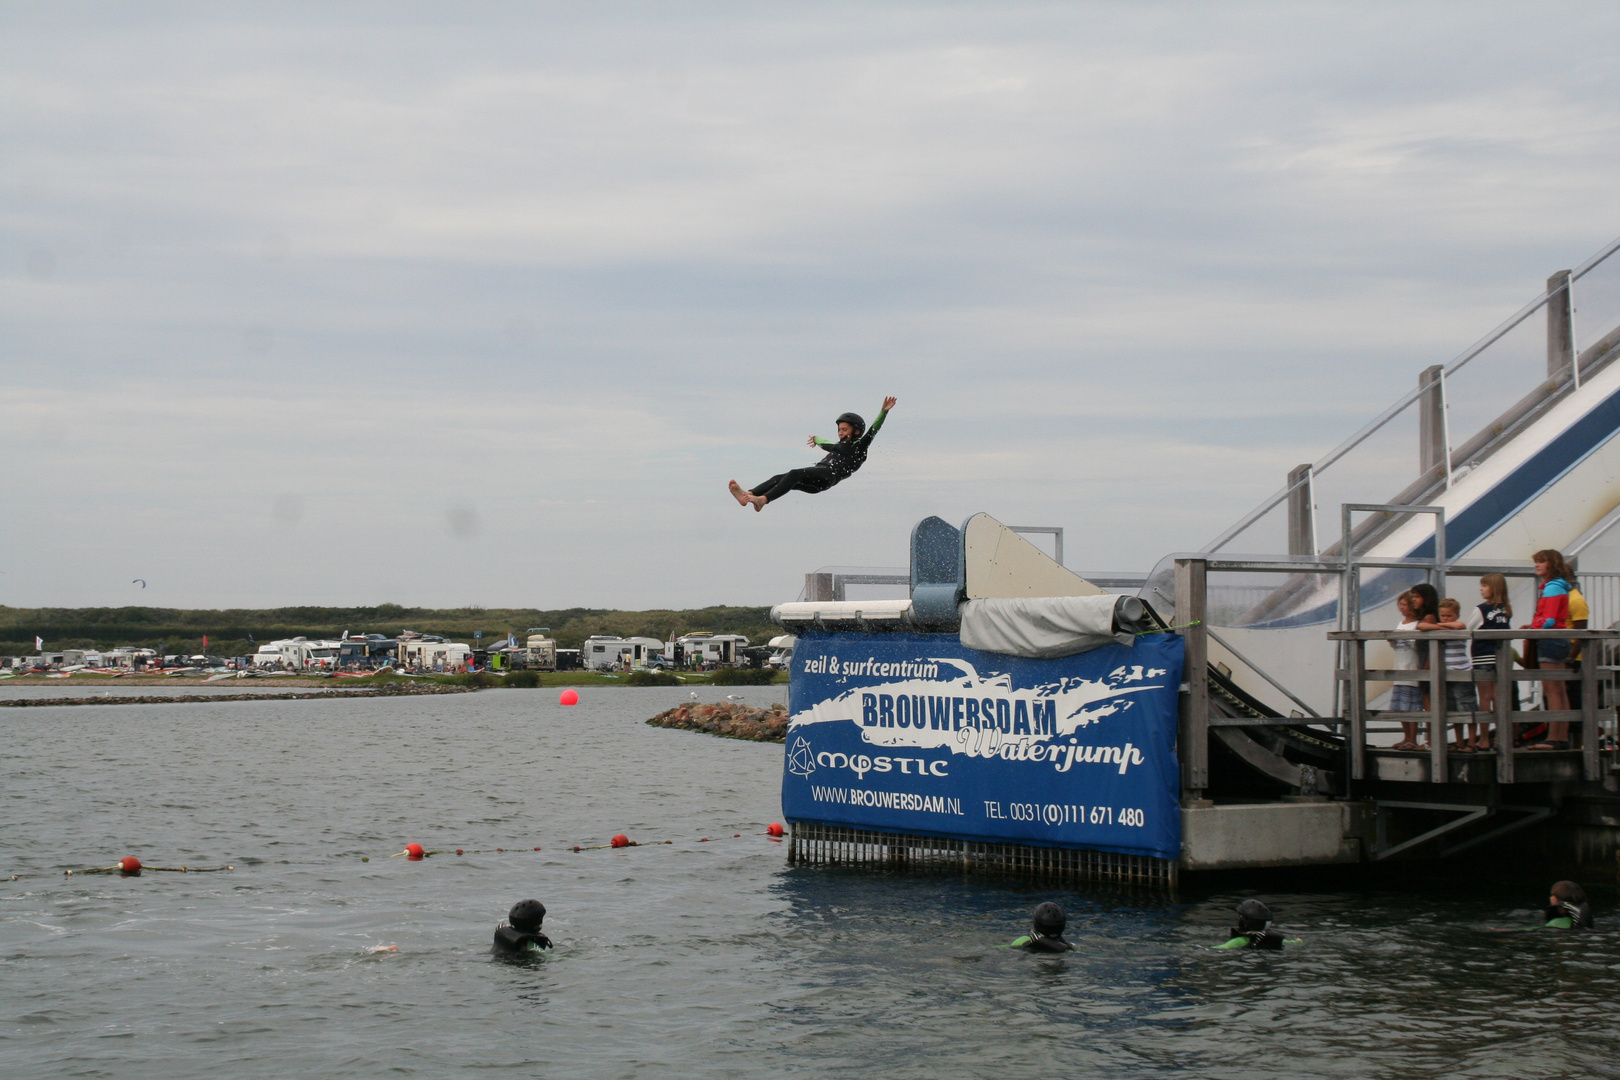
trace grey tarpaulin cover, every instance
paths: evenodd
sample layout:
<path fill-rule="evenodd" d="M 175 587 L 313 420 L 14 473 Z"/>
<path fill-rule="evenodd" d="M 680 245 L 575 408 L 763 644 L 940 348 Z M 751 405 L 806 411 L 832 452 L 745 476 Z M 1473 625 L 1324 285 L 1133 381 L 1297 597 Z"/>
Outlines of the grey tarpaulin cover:
<path fill-rule="evenodd" d="M 1116 605 L 1123 597 L 1105 594 L 1089 596 L 973 599 L 960 605 L 960 640 L 966 646 L 983 651 L 1034 658 L 1056 658 L 1085 652 L 1111 643 L 1134 645 L 1134 634 L 1114 629 Z"/>

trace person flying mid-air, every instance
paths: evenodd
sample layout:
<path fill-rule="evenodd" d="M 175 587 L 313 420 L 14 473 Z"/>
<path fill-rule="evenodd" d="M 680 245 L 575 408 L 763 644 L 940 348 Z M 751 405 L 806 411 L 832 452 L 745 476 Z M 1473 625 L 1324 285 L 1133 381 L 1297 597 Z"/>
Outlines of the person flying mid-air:
<path fill-rule="evenodd" d="M 756 512 L 762 510 L 766 504 L 793 490 L 814 493 L 822 492 L 854 474 L 865 462 L 872 438 L 876 435 L 889 411 L 895 406 L 897 399 L 891 396 L 884 398 L 882 409 L 868 431 L 862 416 L 848 411 L 838 417 L 836 423 L 838 438 L 836 442 L 810 435 L 807 445 L 827 451 L 826 456 L 817 465 L 796 469 L 774 476 L 750 490 L 745 490 L 734 479 L 729 482 L 729 491 L 742 507 L 752 505 Z"/>

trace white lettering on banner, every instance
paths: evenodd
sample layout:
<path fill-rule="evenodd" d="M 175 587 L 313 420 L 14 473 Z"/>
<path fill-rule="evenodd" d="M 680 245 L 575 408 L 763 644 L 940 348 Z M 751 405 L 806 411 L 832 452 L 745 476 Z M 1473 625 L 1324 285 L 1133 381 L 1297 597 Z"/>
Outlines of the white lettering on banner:
<path fill-rule="evenodd" d="M 943 759 L 935 760 L 889 756 L 872 757 L 862 754 L 851 755 L 840 752 L 824 752 L 815 753 L 814 764 L 831 769 L 849 769 L 864 779 L 867 772 L 887 773 L 895 771 L 897 767 L 901 773 L 920 776 L 948 777 L 948 761 Z"/>
<path fill-rule="evenodd" d="M 943 749 L 955 754 L 1030 763 L 1048 762 L 1056 772 L 1068 773 L 1076 763 L 1115 765 L 1121 774 L 1145 761 L 1141 749 L 1132 745 L 1081 746 L 1074 733 L 1133 707 L 1129 696 L 1150 690 L 1171 689 L 1165 668 L 1121 664 L 1102 679 L 1066 678 L 1032 689 L 1013 690 L 1007 673 L 983 678 L 969 661 L 951 658 L 896 662 L 842 661 L 832 656 L 804 658 L 807 673 L 824 667 L 830 673 L 901 675 L 903 681 L 856 687 L 793 714 L 789 730 L 801 732 L 814 724 L 852 721 L 866 743 L 882 748 Z M 855 769 L 863 778 L 868 771 L 911 773 L 914 762 L 923 775 L 919 758 L 831 755 L 845 759 L 834 767 Z M 947 680 L 929 679 L 924 671 L 954 667 L 960 674 Z M 945 775 L 931 770 L 925 775 Z"/>
<path fill-rule="evenodd" d="M 920 795 L 909 793 L 811 785 L 812 798 L 816 801 L 886 809 L 964 816 L 959 798 Z"/>

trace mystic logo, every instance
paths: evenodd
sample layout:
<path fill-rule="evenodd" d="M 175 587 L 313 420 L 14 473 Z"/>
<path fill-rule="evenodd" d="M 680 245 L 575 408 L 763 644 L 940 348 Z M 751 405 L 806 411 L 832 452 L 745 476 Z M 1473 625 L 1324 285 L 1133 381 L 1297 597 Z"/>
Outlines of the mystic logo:
<path fill-rule="evenodd" d="M 815 770 L 816 766 L 812 749 L 808 741 L 801 736 L 797 738 L 793 746 L 787 754 L 787 768 L 790 773 L 807 777 Z"/>

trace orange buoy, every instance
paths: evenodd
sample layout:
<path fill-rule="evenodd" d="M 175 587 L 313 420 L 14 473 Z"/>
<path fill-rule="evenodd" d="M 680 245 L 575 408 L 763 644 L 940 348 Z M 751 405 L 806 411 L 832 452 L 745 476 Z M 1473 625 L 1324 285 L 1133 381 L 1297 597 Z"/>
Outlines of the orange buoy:
<path fill-rule="evenodd" d="M 784 830 L 781 824 L 773 822 L 768 825 L 766 831 L 767 835 L 773 837 L 782 837 L 784 834 Z"/>
<path fill-rule="evenodd" d="M 139 875 L 142 869 L 142 865 L 139 859 L 133 856 L 127 856 L 120 859 L 119 868 L 123 874 L 132 876 Z"/>
<path fill-rule="evenodd" d="M 559 704 L 563 706 L 572 706 L 577 705 L 579 698 L 578 694 L 573 688 L 568 688 L 563 691 L 559 697 Z"/>
<path fill-rule="evenodd" d="M 425 851 L 419 843 L 411 842 L 406 845 L 404 851 L 410 861 L 416 861 L 425 858 Z"/>
<path fill-rule="evenodd" d="M 612 837 L 610 844 L 614 848 L 620 848 L 630 846 L 632 842 L 623 834 L 617 834 Z"/>

